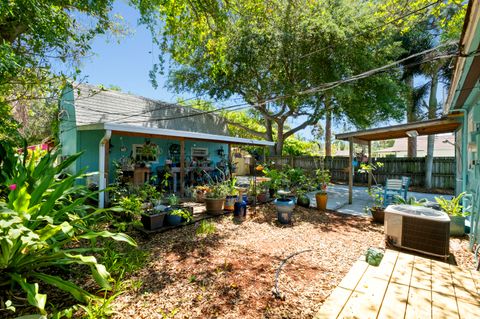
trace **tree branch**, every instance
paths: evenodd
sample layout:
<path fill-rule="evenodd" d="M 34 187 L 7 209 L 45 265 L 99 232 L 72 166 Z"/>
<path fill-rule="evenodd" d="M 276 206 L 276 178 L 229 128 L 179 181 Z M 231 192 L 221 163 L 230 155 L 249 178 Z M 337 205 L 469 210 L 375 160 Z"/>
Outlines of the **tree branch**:
<path fill-rule="evenodd" d="M 265 139 L 267 139 L 267 134 L 263 132 L 256 131 L 248 127 L 238 123 L 226 119 L 227 124 L 235 126 L 242 129 L 255 136 Z"/>

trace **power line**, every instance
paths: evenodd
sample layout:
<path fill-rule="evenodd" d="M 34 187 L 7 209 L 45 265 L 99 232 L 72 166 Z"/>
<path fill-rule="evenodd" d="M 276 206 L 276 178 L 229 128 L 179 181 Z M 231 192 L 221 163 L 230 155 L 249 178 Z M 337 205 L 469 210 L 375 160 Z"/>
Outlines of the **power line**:
<path fill-rule="evenodd" d="M 332 89 L 340 85 L 352 82 L 387 71 L 387 70 L 415 57 L 427 54 L 437 50 L 442 47 L 451 45 L 449 42 L 435 47 L 409 56 L 378 68 L 372 69 L 345 79 L 332 82 L 325 83 L 316 87 L 294 93 L 295 94 L 284 95 L 269 99 L 256 103 L 259 105 L 263 105 L 270 102 L 276 102 L 276 101 L 297 96 L 322 92 Z M 158 118 L 152 118 L 149 120 L 164 121 L 185 118 L 227 110 L 232 111 L 231 109 L 241 107 L 252 107 L 251 103 L 244 103 L 242 104 L 237 104 L 212 110 L 178 116 Z M 448 58 L 461 55 L 461 53 L 447 54 L 434 56 L 417 62 L 406 65 L 406 67 L 409 67 L 440 59 Z M 466 55 L 470 56 L 478 52 L 475 51 Z M 129 123 L 137 123 L 140 121 L 126 121 Z"/>

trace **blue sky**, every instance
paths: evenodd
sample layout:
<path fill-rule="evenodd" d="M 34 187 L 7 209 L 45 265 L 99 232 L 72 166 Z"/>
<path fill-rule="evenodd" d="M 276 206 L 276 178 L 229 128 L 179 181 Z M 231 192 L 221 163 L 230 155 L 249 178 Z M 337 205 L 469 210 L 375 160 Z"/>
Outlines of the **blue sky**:
<path fill-rule="evenodd" d="M 85 82 L 96 85 L 103 85 L 107 87 L 111 85 L 119 86 L 125 92 L 129 92 L 138 95 L 167 102 L 176 102 L 180 99 L 194 98 L 194 94 L 173 92 L 165 87 L 166 75 L 157 75 L 158 89 L 153 88 L 148 75 L 155 61 L 155 57 L 159 54 L 159 49 L 152 42 L 151 34 L 144 26 L 136 24 L 140 14 L 137 10 L 129 6 L 123 1 L 116 1 L 113 12 L 122 15 L 132 33 L 123 38 L 117 39 L 111 36 L 98 36 L 92 44 L 92 56 L 84 59 L 81 66 L 82 74 L 85 78 Z M 308 139 L 312 138 L 311 129 L 306 129 L 299 132 L 302 136 Z M 216 104 L 223 106 L 239 103 L 239 100 Z M 341 132 L 341 128 L 334 124 L 334 132 Z M 418 84 L 426 80 L 419 78 L 414 81 Z M 440 102 L 443 96 L 440 89 L 438 96 Z"/>
<path fill-rule="evenodd" d="M 123 1 L 116 1 L 114 8 L 114 13 L 117 13 L 124 17 L 125 21 L 133 33 L 125 37 L 118 39 L 108 36 L 98 36 L 92 44 L 92 50 L 93 56 L 85 58 L 81 66 L 82 76 L 86 76 L 85 82 L 96 85 L 103 85 L 107 87 L 110 85 L 115 85 L 121 87 L 122 91 L 168 102 L 175 102 L 180 98 L 190 98 L 195 95 L 189 94 L 177 94 L 168 90 L 164 87 L 165 83 L 166 75 L 158 77 L 159 87 L 155 90 L 149 80 L 148 74 L 151 69 L 159 50 L 152 43 L 152 39 L 149 31 L 143 26 L 136 24 L 139 17 L 138 11 L 130 7 Z"/>

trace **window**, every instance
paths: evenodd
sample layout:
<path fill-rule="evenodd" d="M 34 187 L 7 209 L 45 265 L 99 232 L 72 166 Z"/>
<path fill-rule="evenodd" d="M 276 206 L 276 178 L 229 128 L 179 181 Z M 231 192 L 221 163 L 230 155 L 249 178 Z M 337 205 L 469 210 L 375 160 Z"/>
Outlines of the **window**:
<path fill-rule="evenodd" d="M 132 154 L 134 159 L 138 162 L 142 161 L 147 162 L 156 162 L 158 161 L 158 157 L 160 154 L 160 150 L 157 144 L 149 143 L 147 144 L 133 144 L 132 146 L 133 154 Z"/>

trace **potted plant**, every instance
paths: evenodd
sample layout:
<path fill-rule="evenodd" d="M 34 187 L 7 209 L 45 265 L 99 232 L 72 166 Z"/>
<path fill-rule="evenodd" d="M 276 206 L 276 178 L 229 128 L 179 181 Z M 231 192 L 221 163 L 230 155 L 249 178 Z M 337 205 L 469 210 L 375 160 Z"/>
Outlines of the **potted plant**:
<path fill-rule="evenodd" d="M 142 213 L 141 217 L 141 221 L 143 225 L 146 230 L 155 230 L 160 228 L 163 226 L 165 217 L 166 216 L 166 212 L 162 211 L 159 210 L 154 208 L 155 209 L 148 210 Z"/>
<path fill-rule="evenodd" d="M 195 186 L 193 193 L 194 198 L 196 202 L 200 203 L 204 203 L 206 194 L 209 190 L 209 187 L 207 186 L 201 185 L 203 186 Z"/>
<path fill-rule="evenodd" d="M 237 179 L 233 177 L 230 181 L 226 181 L 224 182 L 226 186 L 227 190 L 227 193 L 225 202 L 224 206 L 224 210 L 230 211 L 234 211 L 234 206 L 237 199 L 238 194 L 238 190 L 235 188 Z"/>
<path fill-rule="evenodd" d="M 435 199 L 440 206 L 443 211 L 449 215 L 450 221 L 450 236 L 464 236 L 465 232 L 465 217 L 469 215 L 470 213 L 463 210 L 463 206 L 461 205 L 461 201 L 466 192 L 464 192 L 455 197 L 450 200 L 445 199 L 443 196 L 439 197 L 435 197 Z"/>
<path fill-rule="evenodd" d="M 188 211 L 182 208 L 178 208 L 176 209 L 171 209 L 167 210 L 166 216 L 165 219 L 167 224 L 171 226 L 177 226 L 181 224 L 183 222 L 189 222 L 193 220 L 193 215 Z"/>
<path fill-rule="evenodd" d="M 226 197 L 228 190 L 227 186 L 223 183 L 217 183 L 209 186 L 209 191 L 206 193 L 205 198 L 206 210 L 208 214 L 217 215 L 222 213 L 224 209 L 224 205 Z"/>
<path fill-rule="evenodd" d="M 374 223 L 375 222 L 380 223 L 384 223 L 384 202 L 383 191 L 382 187 L 378 186 L 375 186 L 367 190 L 369 195 L 372 199 L 373 203 L 371 207 L 366 207 L 366 209 L 369 209 L 372 215 Z"/>
<path fill-rule="evenodd" d="M 265 186 L 267 186 L 269 190 L 269 192 L 270 198 L 274 197 L 275 193 L 280 189 L 283 183 L 283 182 L 286 178 L 285 174 L 275 169 L 264 168 L 263 171 L 264 174 L 269 180 L 265 182 Z"/>
<path fill-rule="evenodd" d="M 297 203 L 298 205 L 303 207 L 308 208 L 310 207 L 310 199 L 307 194 L 307 190 L 303 188 L 302 188 L 298 190 L 297 191 Z"/>
<path fill-rule="evenodd" d="M 250 191 L 253 197 L 255 195 L 258 203 L 263 203 L 267 202 L 268 197 L 267 192 L 268 186 L 268 182 L 264 182 L 260 183 L 254 190 L 253 180 L 250 187 Z"/>
<path fill-rule="evenodd" d="M 120 221 L 125 222 L 130 222 L 134 220 L 136 216 L 141 215 L 142 211 L 143 204 L 141 198 L 134 194 L 130 194 L 132 195 L 126 196 L 121 198 L 119 202 L 122 211 L 120 211 L 118 216 Z"/>
<path fill-rule="evenodd" d="M 322 169 L 318 169 L 315 173 L 316 175 L 316 179 L 319 191 L 315 194 L 316 201 L 318 209 L 323 211 L 326 210 L 328 198 L 327 190 L 328 182 L 329 184 L 331 178 L 330 175 L 329 170 Z"/>
<path fill-rule="evenodd" d="M 279 195 L 279 198 L 275 199 L 274 203 L 276 207 L 277 211 L 277 218 L 280 224 L 290 224 L 292 220 L 292 214 L 295 207 L 295 200 L 292 198 L 286 197 L 292 193 L 289 191 L 283 190 L 279 190 L 277 194 Z"/>

